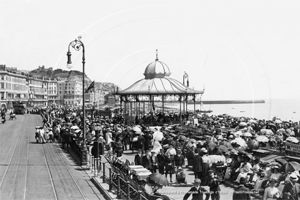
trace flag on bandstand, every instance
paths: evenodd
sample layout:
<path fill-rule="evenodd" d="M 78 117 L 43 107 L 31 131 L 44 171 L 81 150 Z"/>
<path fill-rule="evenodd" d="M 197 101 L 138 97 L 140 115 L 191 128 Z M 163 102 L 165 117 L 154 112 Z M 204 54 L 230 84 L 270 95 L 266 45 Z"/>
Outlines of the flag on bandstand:
<path fill-rule="evenodd" d="M 95 85 L 94 80 L 85 91 L 85 93 L 87 93 L 92 89 L 94 89 Z"/>

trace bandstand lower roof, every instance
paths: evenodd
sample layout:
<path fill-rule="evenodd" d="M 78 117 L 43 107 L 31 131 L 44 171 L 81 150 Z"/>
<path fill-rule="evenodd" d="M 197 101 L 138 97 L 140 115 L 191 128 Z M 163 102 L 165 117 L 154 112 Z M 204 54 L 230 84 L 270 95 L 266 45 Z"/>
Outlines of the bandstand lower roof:
<path fill-rule="evenodd" d="M 119 95 L 127 95 L 146 94 L 158 95 L 167 94 L 201 94 L 205 93 L 203 91 L 195 90 L 185 86 L 180 82 L 172 78 L 168 77 L 162 77 L 164 78 L 143 79 L 140 80 L 136 82 L 126 89 L 123 90 L 118 92 Z"/>

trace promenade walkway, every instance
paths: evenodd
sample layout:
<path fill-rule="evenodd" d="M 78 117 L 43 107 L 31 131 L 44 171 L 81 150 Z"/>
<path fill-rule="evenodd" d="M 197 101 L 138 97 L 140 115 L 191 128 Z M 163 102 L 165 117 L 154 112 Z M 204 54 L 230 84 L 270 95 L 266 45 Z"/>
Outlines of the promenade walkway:
<path fill-rule="evenodd" d="M 38 115 L 17 115 L 17 120 L 9 120 L 4 124 L 0 124 L 0 134 L 1 138 L 0 143 L 0 199 L 7 200 L 13 199 L 16 200 L 75 200 L 90 199 L 88 200 L 105 199 L 91 181 L 89 176 L 85 171 L 81 170 L 71 157 L 64 151 L 60 148 L 59 144 L 55 143 L 38 144 L 35 140 L 35 126 L 39 126 L 42 124 L 41 117 Z"/>

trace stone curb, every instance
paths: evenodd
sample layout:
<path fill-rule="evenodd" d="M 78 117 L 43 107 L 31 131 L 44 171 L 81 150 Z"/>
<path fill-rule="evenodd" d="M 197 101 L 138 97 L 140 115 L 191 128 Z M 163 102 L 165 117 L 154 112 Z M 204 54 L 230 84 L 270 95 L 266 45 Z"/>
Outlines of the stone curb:
<path fill-rule="evenodd" d="M 92 177 L 91 180 L 92 182 L 97 188 L 99 190 L 106 200 L 118 200 L 116 199 L 111 197 L 109 193 L 102 187 L 101 183 L 98 182 L 95 177 Z"/>

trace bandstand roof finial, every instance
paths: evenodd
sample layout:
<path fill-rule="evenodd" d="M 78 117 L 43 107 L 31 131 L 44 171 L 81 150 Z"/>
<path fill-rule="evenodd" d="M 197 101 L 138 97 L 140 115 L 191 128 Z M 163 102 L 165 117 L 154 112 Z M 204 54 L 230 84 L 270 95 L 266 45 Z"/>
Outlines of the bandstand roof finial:
<path fill-rule="evenodd" d="M 156 49 L 156 61 L 158 61 L 158 49 Z"/>

